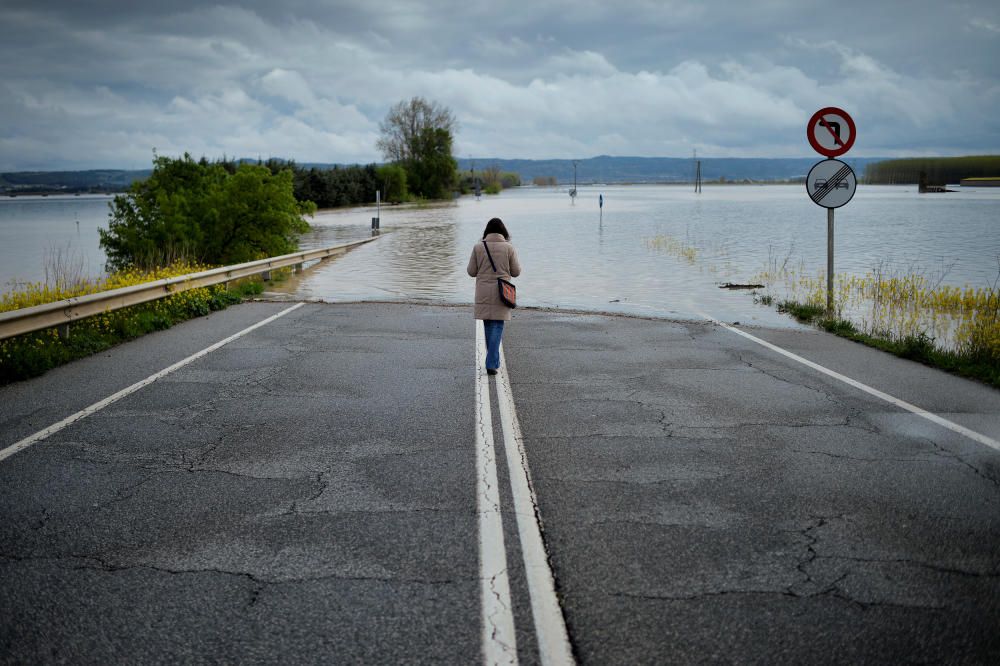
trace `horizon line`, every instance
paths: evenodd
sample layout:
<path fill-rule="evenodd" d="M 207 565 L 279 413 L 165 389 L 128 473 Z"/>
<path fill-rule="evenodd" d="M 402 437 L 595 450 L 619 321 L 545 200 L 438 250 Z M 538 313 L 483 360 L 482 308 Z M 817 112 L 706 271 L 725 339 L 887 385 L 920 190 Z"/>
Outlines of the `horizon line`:
<path fill-rule="evenodd" d="M 500 157 L 455 157 L 456 162 L 493 161 L 552 162 L 582 162 L 600 159 L 681 160 L 685 161 L 706 160 L 807 160 L 811 159 L 822 160 L 827 158 L 819 155 L 811 156 L 765 156 L 743 157 L 717 156 L 670 156 L 616 155 L 600 154 L 583 158 L 568 158 L 562 157 L 542 158 Z M 0 172 L 5 174 L 20 173 L 84 172 L 89 171 L 145 171 L 153 169 L 151 165 L 143 168 L 132 168 L 101 166 L 85 167 L 29 168 L 7 168 Z M 871 160 L 943 159 L 1000 157 L 999 153 L 975 153 L 958 155 L 914 155 L 897 157 L 880 155 L 843 155 L 838 157 L 841 161 L 854 159 Z M 238 162 L 258 162 L 265 163 L 271 160 L 307 165 L 352 166 L 383 165 L 390 162 L 378 161 L 350 161 L 340 162 L 302 161 L 292 158 L 268 157 L 267 159 L 242 157 L 232 159 Z M 212 162 L 229 158 L 223 157 L 212 158 Z M 195 159 L 209 159 L 204 155 Z"/>

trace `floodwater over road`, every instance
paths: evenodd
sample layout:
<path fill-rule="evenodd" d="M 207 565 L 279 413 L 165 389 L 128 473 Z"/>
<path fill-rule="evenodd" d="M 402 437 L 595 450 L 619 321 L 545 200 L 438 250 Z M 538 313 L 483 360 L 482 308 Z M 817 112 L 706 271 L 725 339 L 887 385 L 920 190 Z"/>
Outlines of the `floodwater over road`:
<path fill-rule="evenodd" d="M 719 284 L 759 281 L 763 271 L 793 271 L 800 276 L 822 276 L 826 265 L 826 211 L 812 203 L 801 186 L 708 185 L 699 196 L 688 186 L 582 186 L 574 203 L 563 188 L 518 188 L 478 200 L 467 196 L 445 204 L 382 207 L 382 239 L 337 259 L 314 266 L 301 276 L 275 287 L 298 297 L 328 301 L 419 299 L 463 304 L 471 301 L 472 283 L 464 271 L 472 248 L 488 219 L 497 215 L 507 223 L 525 270 L 517 281 L 521 304 L 685 318 L 704 312 L 727 321 L 792 326 L 790 319 L 757 302 L 749 292 L 720 289 Z M 861 186 L 852 202 L 836 211 L 836 270 L 838 274 L 923 275 L 931 283 L 989 288 L 997 277 L 1000 248 L 1000 191 L 968 188 L 946 194 L 918 194 L 915 187 Z M 108 197 L 22 197 L 0 200 L 0 284 L 44 280 L 44 256 L 62 250 L 77 257 L 90 275 L 99 275 L 105 258 L 98 245 L 97 227 L 107 226 Z M 374 206 L 321 212 L 311 220 L 312 230 L 301 241 L 305 249 L 369 237 Z M 603 194 L 603 213 L 597 203 Z"/>
<path fill-rule="evenodd" d="M 460 303 L 471 300 L 472 282 L 464 272 L 469 255 L 487 220 L 496 215 L 506 221 L 525 271 L 517 280 L 520 304 L 686 318 L 705 312 L 726 321 L 788 326 L 792 320 L 755 301 L 751 293 L 720 288 L 720 284 L 753 282 L 766 270 L 784 267 L 805 275 L 820 275 L 826 267 L 826 211 L 811 202 L 801 186 L 707 186 L 700 196 L 683 186 L 583 186 L 574 203 L 562 188 L 513 189 L 479 201 L 468 196 L 447 204 L 412 207 L 383 207 L 380 215 L 383 238 L 334 261 L 318 265 L 278 288 L 298 297 L 328 301 L 419 299 Z M 886 275 L 917 273 L 944 284 L 989 287 L 997 275 L 1000 246 L 1000 192 L 967 189 L 954 194 L 922 195 L 908 187 L 861 187 L 851 204 L 836 211 L 836 272 L 862 275 L 877 269 Z M 302 245 L 316 247 L 368 237 L 374 207 L 320 212 Z M 604 195 L 604 210 L 599 209 L 598 195 Z"/>

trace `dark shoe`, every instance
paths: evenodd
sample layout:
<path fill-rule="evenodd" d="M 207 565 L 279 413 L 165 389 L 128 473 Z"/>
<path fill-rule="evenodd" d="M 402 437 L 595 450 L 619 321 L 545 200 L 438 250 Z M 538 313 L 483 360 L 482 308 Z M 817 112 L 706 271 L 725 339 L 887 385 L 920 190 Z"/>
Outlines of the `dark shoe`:
<path fill-rule="evenodd" d="M 495 369 L 487 368 L 486 371 L 488 375 L 496 375 L 498 371 L 499 370 Z"/>

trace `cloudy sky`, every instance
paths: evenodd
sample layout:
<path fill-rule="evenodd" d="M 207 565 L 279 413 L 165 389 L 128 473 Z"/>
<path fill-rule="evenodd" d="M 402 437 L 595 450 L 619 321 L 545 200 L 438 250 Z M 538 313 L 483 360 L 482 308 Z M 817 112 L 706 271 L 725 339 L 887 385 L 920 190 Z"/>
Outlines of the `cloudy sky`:
<path fill-rule="evenodd" d="M 393 103 L 419 95 L 450 107 L 459 121 L 455 150 L 459 157 L 575 158 L 599 155 L 688 156 L 694 148 L 704 156 L 810 156 L 804 125 L 815 109 L 838 105 L 853 114 L 859 130 L 853 156 L 1000 153 L 1000 2 L 805 0 L 686 1 L 664 0 L 523 0 L 516 2 L 265 0 L 238 3 L 179 0 L 163 3 L 128 0 L 0 0 L 0 171 L 71 168 L 146 168 L 155 149 L 161 154 L 285 157 L 304 162 L 368 162 L 382 159 L 375 148 L 379 122 Z"/>

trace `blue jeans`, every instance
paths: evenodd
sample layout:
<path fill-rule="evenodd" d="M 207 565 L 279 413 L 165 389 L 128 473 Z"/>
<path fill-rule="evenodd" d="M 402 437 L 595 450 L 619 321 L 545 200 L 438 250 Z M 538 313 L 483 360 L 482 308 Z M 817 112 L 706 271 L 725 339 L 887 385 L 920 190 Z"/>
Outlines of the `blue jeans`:
<path fill-rule="evenodd" d="M 483 320 L 487 348 L 486 365 L 486 369 L 498 369 L 500 362 L 499 350 L 505 322 L 502 320 Z"/>

